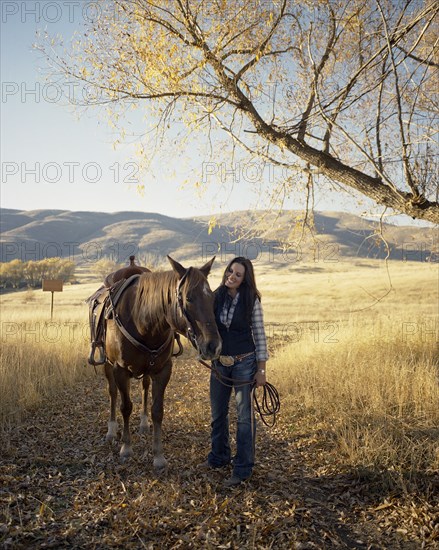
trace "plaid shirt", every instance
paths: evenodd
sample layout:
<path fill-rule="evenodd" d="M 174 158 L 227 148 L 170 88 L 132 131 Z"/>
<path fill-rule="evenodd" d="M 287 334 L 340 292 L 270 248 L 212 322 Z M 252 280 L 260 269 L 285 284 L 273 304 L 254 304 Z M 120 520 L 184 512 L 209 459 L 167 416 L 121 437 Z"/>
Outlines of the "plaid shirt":
<path fill-rule="evenodd" d="M 264 361 L 268 360 L 268 354 L 266 337 L 264 325 L 262 305 L 258 298 L 256 299 L 254 305 L 251 322 L 252 333 L 255 345 L 256 361 Z M 223 308 L 220 314 L 220 320 L 228 329 L 232 321 L 236 306 L 239 299 L 239 292 L 238 292 L 233 300 L 226 298 Z"/>

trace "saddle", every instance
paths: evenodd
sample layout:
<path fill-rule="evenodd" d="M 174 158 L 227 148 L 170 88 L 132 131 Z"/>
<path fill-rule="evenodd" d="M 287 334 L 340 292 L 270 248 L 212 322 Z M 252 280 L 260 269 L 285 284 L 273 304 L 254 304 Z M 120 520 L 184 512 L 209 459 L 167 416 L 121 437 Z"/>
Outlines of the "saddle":
<path fill-rule="evenodd" d="M 137 266 L 134 262 L 136 256 L 130 256 L 130 265 L 115 271 L 106 276 L 104 280 L 104 284 L 93 294 L 86 301 L 89 305 L 89 318 L 91 345 L 88 363 L 94 366 L 104 364 L 107 359 L 105 350 L 106 320 L 112 318 L 114 309 L 123 293 L 126 288 L 143 273 L 150 272 L 149 268 Z"/>
<path fill-rule="evenodd" d="M 134 262 L 136 256 L 130 256 L 130 265 L 126 267 L 120 269 L 106 276 L 104 280 L 104 287 L 110 288 L 116 283 L 124 279 L 129 279 L 132 275 L 141 274 L 147 272 L 151 272 L 148 268 L 136 265 Z"/>
<path fill-rule="evenodd" d="M 104 280 L 104 284 L 91 296 L 86 301 L 89 305 L 89 318 L 91 345 L 88 360 L 89 364 L 95 366 L 106 363 L 107 359 L 105 348 L 106 332 L 106 320 L 114 318 L 114 309 L 117 305 L 124 291 L 143 273 L 150 272 L 148 268 L 136 265 L 134 264 L 135 257 L 130 255 L 130 265 L 107 275 Z M 183 350 L 179 336 L 176 332 L 173 337 L 177 340 L 179 351 L 173 356 L 178 356 L 182 354 Z M 135 340 L 127 334 L 127 336 L 135 344 Z"/>

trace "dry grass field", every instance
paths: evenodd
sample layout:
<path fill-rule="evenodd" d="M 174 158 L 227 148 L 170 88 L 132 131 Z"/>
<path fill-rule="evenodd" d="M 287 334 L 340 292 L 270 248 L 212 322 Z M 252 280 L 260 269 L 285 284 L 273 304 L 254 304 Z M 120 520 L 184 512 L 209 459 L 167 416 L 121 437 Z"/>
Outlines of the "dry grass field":
<path fill-rule="evenodd" d="M 290 485 L 291 498 L 269 488 L 278 498 L 276 505 L 257 501 L 257 489 L 244 491 L 250 523 L 256 521 L 257 531 L 243 526 L 241 502 L 229 497 L 222 500 L 208 482 L 200 489 L 198 479 L 187 489 L 180 477 L 164 481 L 151 481 L 147 489 L 159 508 L 177 498 L 178 492 L 182 517 L 192 509 L 204 527 L 198 532 L 187 524 L 185 537 L 158 526 L 155 531 L 140 522 L 140 508 L 130 508 L 130 534 L 119 525 L 120 535 L 100 546 L 95 542 L 87 546 L 84 524 L 70 540 L 82 547 L 170 548 L 322 548 L 335 547 L 368 548 L 433 548 L 439 539 L 438 519 L 439 457 L 438 264 L 353 260 L 349 262 L 301 264 L 287 263 L 255 264 L 258 285 L 262 293 L 271 358 L 268 364 L 269 380 L 280 390 L 282 406 L 278 424 L 272 431 L 263 429 L 271 443 L 257 443 L 277 461 L 293 460 L 283 468 L 296 468 L 290 478 L 271 462 L 270 474 L 259 481 L 261 487 L 277 476 Z M 54 296 L 54 317 L 50 321 L 50 293 L 34 290 L 1 295 L 0 423 L 2 444 L 5 454 L 0 473 L 6 473 L 8 460 L 16 461 L 24 433 L 26 442 L 34 418 L 59 409 L 65 417 L 63 399 L 74 394 L 80 402 L 91 388 L 99 387 L 95 413 L 84 432 L 104 434 L 107 411 L 104 381 L 85 363 L 88 350 L 86 298 L 98 287 L 99 282 L 68 286 Z M 208 439 L 207 376 L 198 380 L 200 397 L 194 400 L 190 379 L 196 368 L 188 349 L 179 369 L 178 362 L 169 389 L 169 408 L 164 422 L 181 430 L 188 426 L 189 443 L 184 450 L 186 461 L 201 461 Z M 0 543 L 10 540 L 9 547 L 40 547 L 41 539 L 22 534 L 56 517 L 59 523 L 64 515 L 39 496 L 38 521 L 17 520 L 19 504 L 12 504 L 12 497 L 3 498 L 0 511 Z M 229 532 L 206 515 L 210 505 L 232 517 L 240 512 L 242 526 Z M 134 483 L 136 461 L 124 479 L 114 465 L 105 475 L 112 487 Z M 226 263 L 218 262 L 210 278 L 212 288 L 217 286 Z M 312 530 L 312 498 L 322 514 L 316 529 Z M 166 443 L 172 461 L 180 461 L 171 438 Z M 313 491 L 324 490 L 327 482 L 329 499 L 325 505 Z M 264 509 L 270 520 L 252 517 L 256 505 Z M 74 433 L 79 429 L 74 416 L 68 420 Z M 41 461 L 41 449 L 26 459 Z M 9 471 L 9 484 L 11 496 L 15 478 Z M 260 457 L 260 470 L 266 473 L 267 463 Z M 343 528 L 357 533 L 351 541 Z M 85 504 L 84 496 L 76 492 L 76 501 Z M 311 476 L 324 485 L 309 485 Z M 116 519 L 115 503 L 107 505 Z M 193 490 L 205 491 L 195 499 Z M 55 439 L 67 436 L 61 431 Z"/>

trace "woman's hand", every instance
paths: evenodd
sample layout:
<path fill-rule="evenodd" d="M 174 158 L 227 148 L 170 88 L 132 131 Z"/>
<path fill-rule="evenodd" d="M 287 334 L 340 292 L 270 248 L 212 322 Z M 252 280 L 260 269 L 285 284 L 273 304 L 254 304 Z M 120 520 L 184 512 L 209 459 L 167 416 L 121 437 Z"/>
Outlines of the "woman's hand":
<path fill-rule="evenodd" d="M 255 375 L 256 388 L 265 385 L 267 381 L 266 378 L 265 363 L 263 366 L 258 364 L 258 369 Z"/>

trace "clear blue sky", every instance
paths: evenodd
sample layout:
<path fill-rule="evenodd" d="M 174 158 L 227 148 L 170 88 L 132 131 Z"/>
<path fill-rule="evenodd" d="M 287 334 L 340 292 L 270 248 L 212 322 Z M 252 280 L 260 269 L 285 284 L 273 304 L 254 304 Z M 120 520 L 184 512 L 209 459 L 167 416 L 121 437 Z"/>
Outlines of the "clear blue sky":
<path fill-rule="evenodd" d="M 137 160 L 135 154 L 135 143 L 114 149 L 115 136 L 107 125 L 91 110 L 81 113 L 66 105 L 56 86 L 48 86 L 41 71 L 45 61 L 33 47 L 38 29 L 47 29 L 50 35 L 59 33 L 68 40 L 75 29 L 82 24 L 86 15 L 82 10 L 84 2 L 11 1 L 5 0 L 1 4 L 2 13 L 1 28 L 1 69 L 2 91 L 1 114 L 1 159 L 2 167 L 1 206 L 5 208 L 31 209 L 44 208 L 56 208 L 74 210 L 99 210 L 106 211 L 131 210 L 153 211 L 175 216 L 193 215 L 200 212 L 201 204 L 190 189 L 179 191 L 179 181 L 162 178 L 158 172 L 147 181 L 137 172 Z M 139 182 L 146 185 L 143 198 L 136 190 Z"/>
<path fill-rule="evenodd" d="M 113 211 L 130 210 L 154 212 L 177 217 L 186 217 L 251 208 L 256 205 L 257 197 L 251 188 L 258 187 L 274 174 L 270 169 L 260 168 L 255 180 L 255 169 L 247 171 L 244 165 L 240 165 L 234 177 L 239 180 L 232 185 L 233 176 L 222 173 L 219 167 L 210 166 L 209 190 L 200 197 L 192 185 L 181 186 L 191 175 L 185 167 L 188 163 L 176 154 L 164 167 L 156 163 L 149 178 L 137 173 L 136 140 L 118 147 L 113 147 L 116 136 L 104 121 L 91 109 L 82 113 L 73 111 L 59 95 L 56 86 L 48 86 L 40 72 L 45 62 L 33 47 L 37 30 L 46 30 L 50 35 L 61 34 L 67 41 L 86 19 L 94 16 L 93 7 L 97 4 L 78 0 L 38 1 L 1 0 L 1 75 L 2 87 L 1 110 L 1 207 L 25 210 L 48 208 L 52 209 Z M 333 194 L 317 198 L 316 210 L 348 210 L 360 214 L 371 205 L 366 201 L 359 205 L 353 200 Z M 286 206 L 297 209 L 300 205 L 293 197 Z M 145 184 L 145 190 L 142 196 L 137 191 L 137 184 Z"/>

